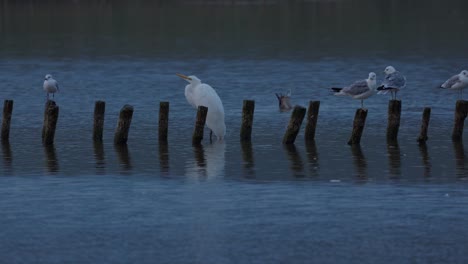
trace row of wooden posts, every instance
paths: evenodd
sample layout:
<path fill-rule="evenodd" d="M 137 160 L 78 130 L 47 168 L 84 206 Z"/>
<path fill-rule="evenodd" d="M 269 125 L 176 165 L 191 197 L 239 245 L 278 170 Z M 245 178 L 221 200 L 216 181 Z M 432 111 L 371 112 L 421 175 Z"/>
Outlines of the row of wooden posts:
<path fill-rule="evenodd" d="M 43 129 L 42 130 L 42 140 L 44 145 L 52 145 L 54 141 L 55 132 L 59 114 L 59 108 L 54 101 L 48 99 L 45 105 Z M 120 112 L 119 119 L 114 136 L 114 144 L 126 144 L 133 114 L 133 107 L 129 105 L 124 105 Z M 401 107 L 401 101 L 397 100 L 389 101 L 388 113 L 387 142 L 396 142 L 400 125 Z M 306 114 L 306 108 L 299 106 L 295 106 L 292 112 L 289 124 L 284 135 L 283 140 L 283 144 L 293 144 L 299 132 L 301 125 Z M 255 104 L 254 100 L 243 100 L 242 123 L 240 133 L 240 141 L 251 141 Z M 454 126 L 452 134 L 452 141 L 462 141 L 464 121 L 468 112 L 468 101 L 458 100 L 456 104 Z M 307 113 L 307 122 L 305 130 L 305 139 L 312 142 L 315 138 L 315 134 L 319 111 L 320 101 L 310 101 Z M 351 137 L 348 142 L 349 145 L 360 144 L 361 137 L 363 132 L 367 115 L 367 109 L 360 108 L 356 110 Z M 93 140 L 97 142 L 102 142 L 103 136 L 105 105 L 105 101 L 97 101 L 95 104 L 93 134 Z M 202 143 L 206 118 L 208 112 L 208 108 L 200 105 L 198 108 L 192 142 L 195 146 Z M 169 102 L 160 102 L 159 117 L 159 142 L 167 142 L 168 138 L 169 112 Z M 13 109 L 13 100 L 5 100 L 4 103 L 1 137 L 2 142 L 9 141 L 10 126 Z M 431 108 L 426 107 L 423 112 L 422 123 L 420 133 L 417 139 L 419 143 L 427 142 L 428 136 L 427 137 Z"/>

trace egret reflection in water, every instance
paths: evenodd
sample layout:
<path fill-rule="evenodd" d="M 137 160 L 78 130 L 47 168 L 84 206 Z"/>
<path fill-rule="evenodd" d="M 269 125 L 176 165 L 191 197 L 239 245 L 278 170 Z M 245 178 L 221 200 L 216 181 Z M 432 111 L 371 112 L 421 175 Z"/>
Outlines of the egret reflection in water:
<path fill-rule="evenodd" d="M 208 179 L 210 178 L 224 176 L 225 162 L 225 151 L 226 145 L 225 141 L 213 141 L 212 143 L 205 145 L 200 144 L 192 146 L 194 154 L 194 159 L 188 159 L 186 162 L 186 175 L 190 177 L 194 176 L 203 179 Z"/>

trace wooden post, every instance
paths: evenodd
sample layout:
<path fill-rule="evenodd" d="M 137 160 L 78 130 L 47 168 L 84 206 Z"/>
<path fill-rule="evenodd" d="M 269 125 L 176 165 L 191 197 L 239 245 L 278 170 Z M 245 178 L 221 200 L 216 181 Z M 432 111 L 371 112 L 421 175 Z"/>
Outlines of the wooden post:
<path fill-rule="evenodd" d="M 461 141 L 462 139 L 463 133 L 464 121 L 467 115 L 468 107 L 468 101 L 460 100 L 459 99 L 456 103 L 455 116 L 454 125 L 452 135 L 452 140 L 455 141 Z"/>
<path fill-rule="evenodd" d="M 168 134 L 169 114 L 169 102 L 160 102 L 159 115 L 158 135 L 159 142 L 167 142 L 168 140 Z"/>
<path fill-rule="evenodd" d="M 47 122 L 48 115 L 47 114 L 48 110 L 50 106 L 54 106 L 56 105 L 55 101 L 51 100 L 47 100 L 45 104 L 44 113 L 44 123 L 42 131 L 42 140 L 44 141 L 46 129 L 45 125 Z"/>
<path fill-rule="evenodd" d="M 429 121 L 430 121 L 431 108 L 427 107 L 425 108 L 424 108 L 422 120 L 421 128 L 419 136 L 417 140 L 420 143 L 418 144 L 422 144 L 426 142 L 428 138 L 427 134 L 428 132 Z"/>
<path fill-rule="evenodd" d="M 388 112 L 388 116 L 387 137 L 387 141 L 389 141 L 393 142 L 397 141 L 399 126 L 400 126 L 401 106 L 401 101 L 399 100 L 391 100 L 389 101 Z"/>
<path fill-rule="evenodd" d="M 318 115 L 319 113 L 320 101 L 310 101 L 309 103 L 309 107 L 307 113 L 307 124 L 305 130 L 305 140 L 308 141 L 312 141 L 315 139 L 316 123 L 317 125 Z"/>
<path fill-rule="evenodd" d="M 43 127 L 43 135 L 44 133 L 43 141 L 44 145 L 52 145 L 54 142 L 55 131 L 59 113 L 59 108 L 55 103 L 53 100 L 49 102 L 45 104 L 49 106 L 48 107 L 45 112 L 46 116 L 45 121 Z"/>
<path fill-rule="evenodd" d="M 353 124 L 353 128 L 351 136 L 348 142 L 348 145 L 360 144 L 361 137 L 363 132 L 368 111 L 367 109 L 360 108 L 356 110 L 356 111 Z"/>
<path fill-rule="evenodd" d="M 193 131 L 192 144 L 194 145 L 200 145 L 203 138 L 204 128 L 205 125 L 208 108 L 204 106 L 199 106 L 198 109 L 196 119 L 194 133 Z"/>
<path fill-rule="evenodd" d="M 306 112 L 306 108 L 299 106 L 295 106 L 293 112 L 292 112 L 290 121 L 286 131 L 283 138 L 283 144 L 293 144 L 298 134 L 303 120 Z"/>
<path fill-rule="evenodd" d="M 105 112 L 105 102 L 103 101 L 96 101 L 95 103 L 94 116 L 93 137 L 94 142 L 102 142 L 103 138 L 103 131 Z"/>
<path fill-rule="evenodd" d="M 128 135 L 132 119 L 134 108 L 133 110 L 133 106 L 129 105 L 124 105 L 120 112 L 118 124 L 116 130 L 115 129 L 114 142 L 116 144 L 126 144 L 128 139 Z"/>
<path fill-rule="evenodd" d="M 10 128 L 11 119 L 13 107 L 13 100 L 5 100 L 4 102 L 3 115 L 2 127 L 1 134 L 1 138 L 2 142 L 8 141 L 9 140 Z"/>
<path fill-rule="evenodd" d="M 243 101 L 242 120 L 242 124 L 240 132 L 240 140 L 243 141 L 250 141 L 251 139 L 252 126 L 253 122 L 254 113 L 255 105 L 255 101 L 251 100 L 245 100 Z"/>

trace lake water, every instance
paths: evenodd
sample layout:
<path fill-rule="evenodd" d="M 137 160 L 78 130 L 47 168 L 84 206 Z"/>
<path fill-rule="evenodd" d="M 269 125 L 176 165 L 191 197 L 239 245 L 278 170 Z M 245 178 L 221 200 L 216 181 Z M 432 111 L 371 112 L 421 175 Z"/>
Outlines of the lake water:
<path fill-rule="evenodd" d="M 464 222 L 468 216 L 468 157 L 463 143 L 452 143 L 451 134 L 457 93 L 435 88 L 449 77 L 467 68 L 466 1 L 345 1 L 162 1 L 108 2 L 104 1 L 20 2 L 2 0 L 0 4 L 0 100 L 13 99 L 14 106 L 9 143 L 3 144 L 0 165 L 0 259 L 6 263 L 401 263 L 466 263 L 465 247 L 468 231 Z M 370 71 L 376 72 L 380 83 L 387 65 L 392 65 L 407 76 L 407 89 L 398 93 L 403 105 L 398 144 L 388 145 L 385 139 L 389 95 L 376 95 L 365 101 L 368 114 L 361 146 L 347 146 L 355 111 L 360 105 L 359 101 L 331 95 L 328 88 L 366 78 Z M 227 136 L 224 142 L 208 142 L 206 132 L 202 147 L 192 147 L 191 138 L 196 113 L 184 99 L 185 82 L 174 73 L 194 74 L 215 88 L 223 102 L 226 113 Z M 305 106 L 312 100 L 321 101 L 315 144 L 304 143 L 303 126 L 294 146 L 283 146 L 281 142 L 291 112 L 279 112 L 275 93 L 290 90 L 293 104 Z M 55 96 L 60 112 L 54 146 L 46 148 L 40 143 L 45 97 L 42 87 L 43 78 L 49 72 L 60 82 L 60 92 Z M 126 103 L 134 106 L 134 113 L 127 146 L 113 146 L 113 136 L 120 110 Z M 252 144 L 239 144 L 242 103 L 245 99 L 256 100 Z M 98 100 L 106 101 L 104 144 L 92 144 L 93 104 Z M 161 101 L 170 101 L 168 145 L 157 144 L 158 108 Z M 424 107 L 432 107 L 428 144 L 420 146 L 416 143 Z"/>

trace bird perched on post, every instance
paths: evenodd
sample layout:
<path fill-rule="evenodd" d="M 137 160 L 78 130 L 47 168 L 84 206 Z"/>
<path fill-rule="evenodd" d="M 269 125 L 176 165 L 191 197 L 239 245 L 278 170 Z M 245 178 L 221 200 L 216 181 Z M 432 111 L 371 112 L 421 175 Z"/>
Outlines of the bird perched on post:
<path fill-rule="evenodd" d="M 291 95 L 291 91 L 290 89 L 286 95 L 284 95 L 281 93 L 275 93 L 276 96 L 278 100 L 280 110 L 283 111 L 288 111 L 292 109 L 293 107 L 290 100 Z"/>
<path fill-rule="evenodd" d="M 468 70 L 464 70 L 458 74 L 453 76 L 450 78 L 439 87 L 443 89 L 459 90 L 459 96 L 461 100 L 463 89 L 468 87 Z"/>
<path fill-rule="evenodd" d="M 386 75 L 383 82 L 382 81 L 382 85 L 377 88 L 379 94 L 385 94 L 389 91 L 391 92 L 392 98 L 392 99 L 396 99 L 396 95 L 397 93 L 400 89 L 404 89 L 406 86 L 406 80 L 405 76 L 404 76 L 392 66 L 387 66 L 384 71 Z"/>
<path fill-rule="evenodd" d="M 52 93 L 53 98 L 54 96 L 54 94 L 59 91 L 59 87 L 58 82 L 54 79 L 53 78 L 51 74 L 47 74 L 45 77 L 44 83 L 43 84 L 43 88 L 46 93 L 47 97 L 48 100 L 49 98 L 49 94 Z"/>
<path fill-rule="evenodd" d="M 347 87 L 341 88 L 330 88 L 334 91 L 336 96 L 349 96 L 355 99 L 361 100 L 361 108 L 363 108 L 363 100 L 368 98 L 374 94 L 377 86 L 376 79 L 376 75 L 374 72 L 370 72 L 368 78 L 364 80 L 354 82 L 353 84 Z"/>
<path fill-rule="evenodd" d="M 206 119 L 206 124 L 209 129 L 215 134 L 218 140 L 222 140 L 225 136 L 226 128 L 224 118 L 224 108 L 222 102 L 220 98 L 216 92 L 210 85 L 203 83 L 195 76 L 186 76 L 182 74 L 175 74 L 190 83 L 185 87 L 185 96 L 190 105 L 191 105 L 195 108 L 198 108 L 198 106 L 204 106 L 208 108 L 208 111 Z M 210 134 L 210 140 L 211 138 L 211 133 Z"/>

